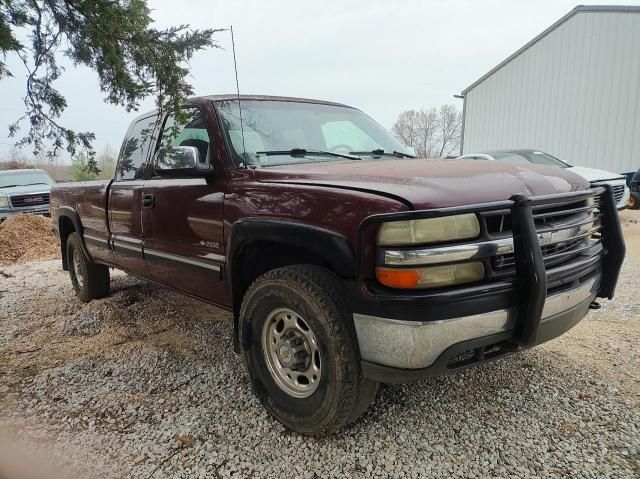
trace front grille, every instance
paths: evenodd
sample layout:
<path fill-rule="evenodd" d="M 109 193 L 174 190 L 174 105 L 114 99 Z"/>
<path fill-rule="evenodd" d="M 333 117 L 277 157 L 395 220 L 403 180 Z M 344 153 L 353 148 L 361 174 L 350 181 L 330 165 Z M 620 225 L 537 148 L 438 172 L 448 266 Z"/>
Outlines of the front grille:
<path fill-rule="evenodd" d="M 10 196 L 11 205 L 14 207 L 23 207 L 45 205 L 49 205 L 49 193 L 42 193 L 40 194 L 18 195 Z"/>
<path fill-rule="evenodd" d="M 625 188 L 624 185 L 614 185 L 613 188 L 614 196 L 616 204 L 618 204 L 622 199 L 624 195 Z"/>
<path fill-rule="evenodd" d="M 600 214 L 595 205 L 590 205 L 585 201 L 581 201 L 558 205 L 534 207 L 533 212 L 534 222 L 541 246 L 541 250 L 545 266 L 557 265 L 572 259 L 599 243 L 600 239 L 596 237 L 600 228 Z M 488 236 L 493 239 L 507 238 L 512 236 L 511 215 L 508 211 L 484 213 L 483 218 Z M 513 252 L 493 256 L 489 262 L 494 272 L 507 272 L 515 269 L 515 256 Z"/>
<path fill-rule="evenodd" d="M 625 185 L 623 184 L 614 184 L 616 185 L 611 185 L 613 190 L 614 198 L 616 206 L 617 204 L 618 206 L 624 196 L 625 190 Z M 595 197 L 595 202 L 598 207 L 599 205 L 600 197 Z"/>
<path fill-rule="evenodd" d="M 541 246 L 542 255 L 546 266 L 553 262 L 547 258 L 553 259 L 557 255 L 563 253 L 568 253 L 578 249 L 586 243 L 584 238 L 578 238 L 565 242 Z M 502 270 L 514 267 L 515 265 L 515 254 L 506 254 L 493 257 L 492 260 L 492 265 L 495 270 Z M 570 259 L 572 255 L 567 254 L 559 257 L 559 258 Z"/>

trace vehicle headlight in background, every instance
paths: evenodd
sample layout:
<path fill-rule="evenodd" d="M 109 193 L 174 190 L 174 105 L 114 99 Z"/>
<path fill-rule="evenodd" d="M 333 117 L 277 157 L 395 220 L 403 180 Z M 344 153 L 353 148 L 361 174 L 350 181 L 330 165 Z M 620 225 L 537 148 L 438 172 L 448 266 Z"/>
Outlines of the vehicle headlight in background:
<path fill-rule="evenodd" d="M 450 286 L 480 281 L 484 279 L 484 265 L 480 262 L 469 262 L 467 263 L 461 263 L 408 269 L 406 268 L 390 268 L 380 267 L 376 268 L 376 278 L 383 285 L 394 288 L 415 289 L 423 289 Z"/>
<path fill-rule="evenodd" d="M 9 207 L 9 201 L 7 196 L 0 196 L 0 208 L 5 208 Z"/>
<path fill-rule="evenodd" d="M 382 223 L 378 235 L 377 243 L 381 246 L 420 244 L 424 244 L 475 238 L 480 235 L 480 226 L 476 214 L 470 213 L 451 216 Z"/>

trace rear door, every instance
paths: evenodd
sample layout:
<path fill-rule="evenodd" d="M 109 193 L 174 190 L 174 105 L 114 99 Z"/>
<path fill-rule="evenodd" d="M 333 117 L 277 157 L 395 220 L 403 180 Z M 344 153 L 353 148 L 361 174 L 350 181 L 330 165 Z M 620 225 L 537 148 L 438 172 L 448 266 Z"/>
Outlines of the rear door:
<path fill-rule="evenodd" d="M 143 227 L 145 235 L 144 255 L 153 280 L 216 303 L 223 304 L 227 302 L 226 290 L 222 276 L 225 259 L 223 239 L 223 201 L 226 182 L 223 169 L 215 163 L 217 156 L 216 148 L 208 132 L 207 123 L 215 121 L 211 108 L 209 116 L 197 106 L 187 106 L 182 109 L 182 118 L 176 119 L 173 114 L 168 115 L 161 128 L 156 147 L 163 146 L 193 146 L 197 148 L 201 159 L 214 166 L 214 176 L 205 179 L 187 176 L 176 178 L 159 177 L 153 170 L 153 159 L 151 177 L 146 183 L 144 193 L 154 205 L 143 210 Z"/>
<path fill-rule="evenodd" d="M 115 177 L 110 189 L 108 203 L 109 223 L 112 244 L 118 266 L 129 272 L 143 276 L 149 276 L 143 257 L 143 239 L 144 233 L 142 228 L 143 189 L 149 174 L 149 167 L 148 160 L 151 147 L 154 143 L 157 115 L 148 115 L 137 120 L 128 131 L 120 151 Z"/>

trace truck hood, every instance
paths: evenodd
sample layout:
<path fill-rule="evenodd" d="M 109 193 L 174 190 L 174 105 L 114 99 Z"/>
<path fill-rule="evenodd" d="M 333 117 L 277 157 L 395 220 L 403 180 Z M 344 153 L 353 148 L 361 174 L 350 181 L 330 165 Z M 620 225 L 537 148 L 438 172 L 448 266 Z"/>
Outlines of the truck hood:
<path fill-rule="evenodd" d="M 0 188 L 0 196 L 10 196 L 27 194 L 40 193 L 48 193 L 50 190 L 52 185 L 37 184 L 37 185 L 18 186 L 7 188 Z"/>
<path fill-rule="evenodd" d="M 536 196 L 588 189 L 589 183 L 582 178 L 563 169 L 530 165 L 507 164 L 499 162 L 410 159 L 391 160 L 359 160 L 333 161 L 299 164 L 256 169 L 255 174 L 258 181 L 353 189 L 396 198 L 416 209 L 456 206 L 504 200 L 515 194 Z"/>
<path fill-rule="evenodd" d="M 584 178 L 590 182 L 605 180 L 620 179 L 625 178 L 620 174 L 598 169 L 576 166 L 572 166 L 566 169 Z"/>

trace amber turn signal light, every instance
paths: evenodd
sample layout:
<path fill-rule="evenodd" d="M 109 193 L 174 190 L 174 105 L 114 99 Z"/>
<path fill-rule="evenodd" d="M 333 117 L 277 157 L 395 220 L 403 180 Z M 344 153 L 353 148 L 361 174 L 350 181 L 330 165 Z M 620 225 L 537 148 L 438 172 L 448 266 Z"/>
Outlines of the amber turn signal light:
<path fill-rule="evenodd" d="M 376 268 L 376 277 L 380 283 L 386 286 L 394 288 L 416 288 L 418 284 L 420 277 L 419 271 L 415 270 L 384 268 Z"/>
<path fill-rule="evenodd" d="M 463 263 L 452 264 L 415 268 L 417 269 L 393 268 L 388 268 L 380 267 L 376 268 L 376 277 L 380 283 L 388 287 L 409 289 L 416 288 L 424 289 L 442 287 L 481 281 L 484 277 L 484 268 L 482 262 L 469 262 Z"/>

